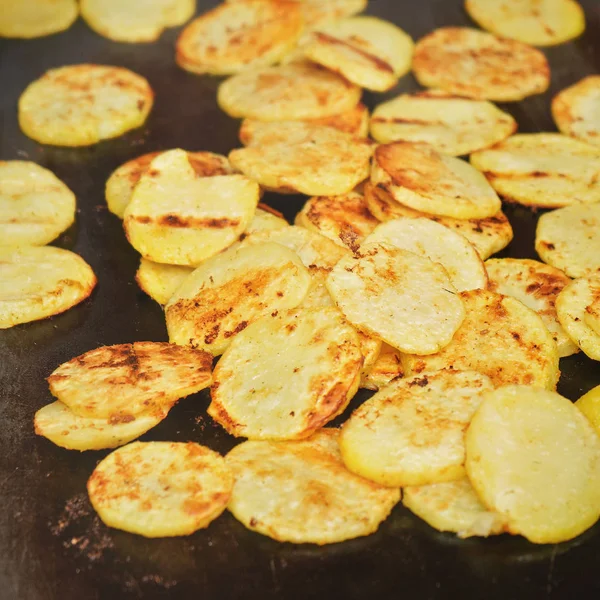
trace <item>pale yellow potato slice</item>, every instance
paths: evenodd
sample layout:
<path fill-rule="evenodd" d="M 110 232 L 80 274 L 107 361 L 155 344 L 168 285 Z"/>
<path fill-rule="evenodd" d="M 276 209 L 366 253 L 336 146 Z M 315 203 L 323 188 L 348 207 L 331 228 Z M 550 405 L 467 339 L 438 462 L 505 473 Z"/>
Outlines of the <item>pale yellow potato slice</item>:
<path fill-rule="evenodd" d="M 258 185 L 242 175 L 236 174 L 203 177 L 194 170 L 186 152 L 182 150 L 172 150 L 161 154 L 152 160 L 147 171 L 141 177 L 135 188 L 124 214 L 124 229 L 130 243 L 146 258 L 156 262 L 191 266 L 196 265 L 231 245 L 248 226 L 254 215 L 260 194 Z"/>
<path fill-rule="evenodd" d="M 203 349 L 216 356 L 222 353 L 236 335 L 250 324 L 263 316 L 276 315 L 279 311 L 296 307 L 302 302 L 311 283 L 310 274 L 295 253 L 279 244 L 271 243 L 260 243 L 230 249 L 204 262 L 187 278 L 170 299 L 165 308 L 166 322 L 170 340 L 175 343 Z"/>
<path fill-rule="evenodd" d="M 376 391 L 387 385 L 397 379 L 403 377 L 404 373 L 400 352 L 396 349 L 384 343 L 374 363 L 369 367 L 363 369 L 363 373 L 359 387 Z"/>
<path fill-rule="evenodd" d="M 364 361 L 357 333 L 335 308 L 323 308 L 309 311 L 302 308 L 259 319 L 235 337 L 215 368 L 208 413 L 232 435 L 254 439 L 286 440 L 306 438 L 343 411 L 357 390 Z"/>
<path fill-rule="evenodd" d="M 516 131 L 518 125 L 512 116 L 486 101 L 469 99 L 439 90 L 427 90 L 402 95 L 378 105 L 373 112 L 370 123 L 371 136 L 380 143 L 400 141 L 427 143 L 440 152 L 455 156 L 465 155 L 491 146 L 505 139 Z"/>
<path fill-rule="evenodd" d="M 383 487 L 352 474 L 343 465 L 337 443 L 337 429 L 322 429 L 306 441 L 283 442 L 247 441 L 234 448 L 225 458 L 233 473 L 235 482 L 228 510 L 247 528 L 282 542 L 325 544 L 339 542 L 374 533 L 400 499 L 400 490 Z"/>
<path fill-rule="evenodd" d="M 547 60 L 542 52 L 518 41 L 497 37 L 489 33 L 466 27 L 444 27 L 433 31 L 424 37 L 416 44 L 413 61 L 413 71 L 419 83 L 425 87 L 439 88 L 453 94 L 471 98 L 508 102 L 521 100 L 528 96 L 545 92 L 550 83 L 550 70 Z"/>
<path fill-rule="evenodd" d="M 165 305 L 189 275 L 194 271 L 194 267 L 156 263 L 142 257 L 136 275 L 136 281 L 141 289 L 149 296 L 161 305 Z"/>
<path fill-rule="evenodd" d="M 86 299 L 92 292 L 97 282 L 96 276 L 88 264 L 78 255 L 67 250 L 47 246 L 37 247 L 0 247 L 0 324 L 0 329 L 8 328 L 19 324 L 46 318 L 63 312 Z"/>
<path fill-rule="evenodd" d="M 533 543 L 558 543 L 575 537 L 593 525 L 600 517 L 600 438 L 583 414 L 567 399 L 553 392 L 524 386 L 508 386 L 486 394 L 466 434 L 466 468 L 473 486 L 485 505 L 506 518 L 508 531 L 523 535 Z"/>
<path fill-rule="evenodd" d="M 15 38 L 33 38 L 45 36 L 60 32 L 69 28 L 77 18 L 79 13 L 78 5 L 76 0 L 34 0 L 18 1 L 12 0 L 0 0 L 0 37 Z"/>
<path fill-rule="evenodd" d="M 395 142 L 378 146 L 375 151 L 371 176 L 371 184 L 382 187 L 398 202 L 412 209 L 441 216 L 463 219 L 479 219 L 494 216 L 501 208 L 501 201 L 484 176 L 465 161 L 439 153 L 426 144 L 415 144 L 407 142 Z"/>
<path fill-rule="evenodd" d="M 473 290 L 460 293 L 466 312 L 466 317 L 450 343 L 437 354 L 422 356 L 403 354 L 403 365 L 408 375 L 445 369 L 472 370 L 488 375 L 495 386 L 519 384 L 555 389 L 560 375 L 558 350 L 553 338 L 541 318 L 537 313 L 514 298 L 485 290 Z"/>
<path fill-rule="evenodd" d="M 389 487 L 415 486 L 455 480 L 465 476 L 464 464 L 465 458 L 464 434 L 480 402 L 482 393 L 494 389 L 491 380 L 483 374 L 467 371 L 444 370 L 410 377 L 392 382 L 355 410 L 341 429 L 340 446 L 342 457 L 348 469 L 361 476 Z"/>
<path fill-rule="evenodd" d="M 582 396 L 575 402 L 575 406 L 586 416 L 600 436 L 600 386 L 597 386 Z"/>
<path fill-rule="evenodd" d="M 40 143 L 61 146 L 82 146 L 91 145 L 103 140 L 117 137 L 132 129 L 139 127 L 145 122 L 153 104 L 154 94 L 146 79 L 122 67 L 87 64 L 78 64 L 50 70 L 27 87 L 19 99 L 18 106 L 18 118 L 21 129 L 27 136 Z"/>
<path fill-rule="evenodd" d="M 224 511 L 230 498 L 233 486 L 232 474 L 223 457 L 208 448 L 192 442 L 135 442 L 111 453 L 97 465 L 86 486 L 91 503 L 105 525 L 151 538 L 189 535 L 199 529 L 204 528 Z"/>
<path fill-rule="evenodd" d="M 300 306 L 310 310 L 326 307 L 335 307 L 335 303 L 328 290 L 326 285 L 326 281 L 331 269 L 319 268 L 314 267 L 309 269 L 311 277 L 311 282 L 306 295 Z"/>
<path fill-rule="evenodd" d="M 447 273 L 442 266 L 418 255 L 387 244 L 363 244 L 355 254 L 340 260 L 331 272 L 327 280 L 327 287 L 337 305 L 349 321 L 359 329 L 381 339 L 390 345 L 404 352 L 435 353 L 449 343 L 465 317 L 465 310 L 461 300 L 454 290 Z"/>
<path fill-rule="evenodd" d="M 483 173 L 497 192 L 506 200 L 534 207 L 553 208 L 582 203 L 592 203 L 600 201 L 600 184 L 597 180 L 600 170 L 600 149 L 580 141 L 558 133 L 542 133 L 538 134 L 519 134 L 511 137 L 490 149 L 471 154 L 471 164 Z"/>
<path fill-rule="evenodd" d="M 252 220 L 240 238 L 244 238 L 248 236 L 259 232 L 266 231 L 284 229 L 288 228 L 289 224 L 282 214 L 265 204 L 259 203 Z"/>

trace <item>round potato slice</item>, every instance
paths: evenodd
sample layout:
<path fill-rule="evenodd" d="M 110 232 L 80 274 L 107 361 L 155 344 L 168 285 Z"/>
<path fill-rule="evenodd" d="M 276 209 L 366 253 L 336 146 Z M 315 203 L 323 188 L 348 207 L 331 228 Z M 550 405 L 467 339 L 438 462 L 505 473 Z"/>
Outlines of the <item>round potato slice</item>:
<path fill-rule="evenodd" d="M 374 139 L 382 143 L 401 141 L 430 144 L 436 151 L 455 156 L 465 155 L 491 146 L 505 139 L 516 131 L 518 125 L 512 116 L 486 101 L 469 99 L 438 90 L 427 90 L 399 96 L 376 107 L 370 120 L 370 131 Z"/>
<path fill-rule="evenodd" d="M 501 201 L 484 176 L 466 162 L 456 158 L 438 153 L 428 145 L 403 142 L 396 142 L 378 146 L 375 151 L 371 176 L 371 183 L 381 186 L 398 202 L 412 209 L 441 216 L 463 219 L 479 219 L 494 216 L 501 208 Z"/>
<path fill-rule="evenodd" d="M 535 248 L 541 259 L 545 262 L 561 270 L 570 277 L 590 277 L 600 274 L 600 237 L 598 233 L 600 226 L 600 203 L 586 205 L 576 205 L 556 210 L 542 215 L 539 219 L 536 231 Z"/>
<path fill-rule="evenodd" d="M 534 207 L 553 208 L 582 203 L 591 203 L 600 201 L 600 182 L 596 181 L 600 167 L 600 149 L 561 134 L 544 133 L 540 134 L 520 134 L 513 136 L 490 149 L 471 154 L 471 164 L 483 173 L 496 191 L 506 200 Z"/>
<path fill-rule="evenodd" d="M 0 328 L 4 329 L 20 324 L 46 318 L 63 312 L 86 299 L 92 292 L 98 281 L 89 265 L 78 255 L 70 251 L 52 247 L 42 247 L 0 247 Z"/>
<path fill-rule="evenodd" d="M 194 271 L 194 267 L 190 267 L 175 265 L 169 265 L 150 261 L 142 257 L 135 278 L 140 288 L 149 296 L 161 305 L 165 305 L 189 275 Z"/>
<path fill-rule="evenodd" d="M 168 415 L 168 408 L 156 408 L 125 419 L 113 418 L 98 418 L 82 417 L 77 415 L 61 402 L 57 401 L 45 406 L 36 412 L 34 419 L 35 434 L 45 437 L 58 446 L 68 449 L 81 451 L 114 448 L 129 443 L 161 422 Z"/>
<path fill-rule="evenodd" d="M 575 406 L 586 416 L 600 436 L 600 386 L 597 386 L 582 396 L 575 402 Z"/>
<path fill-rule="evenodd" d="M 481 27 L 501 37 L 514 39 L 529 44 L 537 46 L 550 46 L 560 44 L 579 36 L 585 30 L 585 17 L 582 7 L 574 0 L 545 0 L 541 2 L 537 0 L 465 0 L 465 7 L 470 16 Z"/>
<path fill-rule="evenodd" d="M 287 65 L 250 70 L 231 77 L 219 86 L 217 98 L 219 106 L 229 115 L 236 118 L 250 118 L 265 121 L 277 121 L 320 118 L 333 116 L 353 109 L 359 102 L 362 90 L 338 75 L 321 67 L 308 63 L 295 63 Z"/>
<path fill-rule="evenodd" d="M 373 533 L 386 518 L 400 498 L 400 490 L 383 487 L 352 474 L 344 466 L 339 454 L 336 429 L 323 429 L 306 441 L 283 442 L 247 441 L 234 448 L 226 457 L 227 464 L 233 471 L 235 482 L 228 510 L 248 528 L 279 541 L 324 544 L 339 542 Z"/>
<path fill-rule="evenodd" d="M 198 174 L 192 166 L 186 152 L 182 150 L 170 150 L 154 158 L 136 186 L 124 214 L 124 228 L 130 244 L 146 258 L 155 262 L 192 266 L 230 246 L 249 225 L 254 215 L 259 198 L 259 186 L 242 175 L 203 176 Z"/>
<path fill-rule="evenodd" d="M 472 370 L 488 375 L 495 386 L 519 384 L 543 387 L 554 390 L 559 378 L 559 359 L 556 344 L 540 316 L 535 312 L 514 298 L 485 290 L 473 290 L 460 293 L 459 297 L 463 301 L 466 311 L 466 317 L 450 343 L 438 353 L 427 356 L 403 355 L 403 365 L 408 375 L 445 369 Z"/>
<path fill-rule="evenodd" d="M 346 318 L 359 329 L 381 339 L 390 345 L 404 352 L 435 353 L 449 343 L 465 317 L 465 310 L 461 300 L 456 293 L 444 268 L 428 259 L 387 244 L 363 244 L 356 254 L 340 260 L 331 272 L 327 280 L 327 288 Z"/>
<path fill-rule="evenodd" d="M 508 102 L 521 100 L 528 96 L 545 92 L 550 83 L 550 68 L 544 55 L 540 51 L 520 42 L 495 36 L 472 28 L 460 27 L 444 27 L 436 30 L 421 39 L 416 45 L 413 62 L 413 71 L 419 83 L 425 87 L 439 88 L 453 94 L 471 98 Z"/>
<path fill-rule="evenodd" d="M 63 31 L 69 28 L 77 18 L 79 12 L 77 0 L 29 0 L 25 1 L 5 0 L 0 0 L 0 37 L 15 38 L 34 38 L 49 35 Z"/>
<path fill-rule="evenodd" d="M 165 306 L 166 322 L 170 340 L 175 343 L 204 349 L 216 356 L 222 353 L 237 334 L 259 318 L 269 315 L 276 316 L 278 311 L 296 307 L 303 301 L 311 282 L 311 276 L 296 254 L 281 245 L 273 243 L 261 243 L 230 249 L 206 261 L 188 276 Z"/>
<path fill-rule="evenodd" d="M 3 245 L 44 245 L 50 243 L 71 225 L 75 219 L 76 200 L 71 190 L 50 171 L 34 163 L 25 161 L 0 161 L 0 238 Z"/>
<path fill-rule="evenodd" d="M 508 531 L 518 533 L 535 543 L 558 543 L 575 537 L 593 525 L 600 517 L 600 438 L 585 417 L 569 400 L 553 392 L 522 386 L 508 386 L 486 394 L 466 434 L 466 469 L 476 491 L 488 508 L 496 511 L 506 518 Z"/>
<path fill-rule="evenodd" d="M 151 538 L 189 535 L 199 529 L 204 528 L 224 511 L 230 498 L 233 486 L 233 477 L 224 459 L 217 453 L 196 443 L 158 442 L 135 442 L 111 453 L 98 464 L 87 483 L 87 489 L 91 503 L 103 522 L 108 526 Z"/>
<path fill-rule="evenodd" d="M 27 87 L 19 99 L 18 116 L 20 127 L 25 134 L 39 143 L 60 146 L 84 146 L 94 144 L 102 140 L 117 137 L 132 129 L 139 127 L 144 123 L 152 107 L 154 94 L 147 80 L 125 68 L 90 64 L 78 64 L 50 70 Z"/>
<path fill-rule="evenodd" d="M 400 352 L 387 344 L 382 344 L 381 350 L 373 364 L 369 367 L 363 369 L 363 373 L 359 387 L 376 391 L 404 375 Z"/>
<path fill-rule="evenodd" d="M 232 435 L 254 439 L 284 440 L 305 438 L 334 418 L 344 410 L 357 390 L 364 361 L 357 334 L 335 307 L 310 310 L 300 308 L 256 321 L 235 338 L 216 366 L 208 413 Z"/>
<path fill-rule="evenodd" d="M 415 486 L 454 480 L 465 476 L 464 465 L 465 457 L 464 434 L 474 413 L 479 405 L 482 393 L 493 389 L 491 379 L 478 373 L 447 370 L 410 377 L 393 382 L 356 409 L 342 428 L 339 441 L 343 460 L 349 470 L 377 483 L 391 487 Z"/>

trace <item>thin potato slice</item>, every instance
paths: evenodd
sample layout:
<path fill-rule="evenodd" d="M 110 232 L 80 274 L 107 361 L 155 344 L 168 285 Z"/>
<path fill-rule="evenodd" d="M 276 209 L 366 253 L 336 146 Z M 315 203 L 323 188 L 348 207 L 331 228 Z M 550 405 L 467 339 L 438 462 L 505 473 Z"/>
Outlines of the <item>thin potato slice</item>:
<path fill-rule="evenodd" d="M 0 37 L 13 38 L 34 38 L 46 36 L 63 31 L 69 28 L 77 18 L 79 12 L 77 0 L 29 0 L 25 1 L 5 0 L 0 0 Z"/>
<path fill-rule="evenodd" d="M 227 464 L 233 471 L 235 482 L 228 510 L 247 528 L 280 541 L 323 544 L 339 542 L 373 533 L 386 518 L 400 498 L 400 490 L 383 487 L 350 473 L 343 465 L 337 445 L 337 430 L 323 429 L 306 441 L 282 442 L 247 441 L 234 448 L 226 457 Z"/>
<path fill-rule="evenodd" d="M 376 391 L 387 385 L 395 380 L 404 376 L 404 372 L 402 364 L 400 352 L 387 344 L 382 344 L 379 354 L 373 364 L 369 367 L 363 369 L 363 373 L 359 387 Z"/>
<path fill-rule="evenodd" d="M 199 529 L 204 528 L 224 511 L 230 498 L 233 486 L 233 477 L 223 457 L 208 448 L 195 443 L 159 442 L 135 442 L 111 453 L 98 464 L 87 483 L 87 489 L 91 503 L 103 522 L 108 526 L 151 538 L 189 535 Z"/>
<path fill-rule="evenodd" d="M 580 411 L 567 399 L 553 392 L 522 386 L 508 386 L 489 393 L 485 396 L 466 434 L 466 469 L 476 491 L 488 508 L 496 511 L 506 518 L 509 532 L 522 534 L 533 543 L 558 543 L 575 537 L 593 525 L 600 515 L 600 438 Z"/>
<path fill-rule="evenodd" d="M 127 344 L 99 347 L 62 364 L 48 377 L 50 390 L 54 396 L 79 416 L 123 422 L 149 410 L 169 408 L 180 399 L 208 387 L 212 381 L 211 373 L 212 357 L 204 352 L 163 342 L 135 342 Z"/>
<path fill-rule="evenodd" d="M 597 386 L 582 396 L 575 402 L 575 406 L 586 416 L 600 436 L 600 386 Z"/>
<path fill-rule="evenodd" d="M 194 271 L 193 267 L 156 263 L 142 257 L 136 275 L 136 281 L 141 289 L 149 296 L 161 305 L 165 305 L 189 275 Z"/>

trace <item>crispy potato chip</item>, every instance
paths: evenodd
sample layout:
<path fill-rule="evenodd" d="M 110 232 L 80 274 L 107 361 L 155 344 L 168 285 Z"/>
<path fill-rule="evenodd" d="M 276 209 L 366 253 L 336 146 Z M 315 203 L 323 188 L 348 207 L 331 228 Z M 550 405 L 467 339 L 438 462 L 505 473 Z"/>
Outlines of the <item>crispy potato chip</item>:
<path fill-rule="evenodd" d="M 27 87 L 19 99 L 18 116 L 20 127 L 25 134 L 39 143 L 60 146 L 84 146 L 94 144 L 102 140 L 117 137 L 132 129 L 139 127 L 144 123 L 152 107 L 154 94 L 147 80 L 131 71 L 121 67 L 86 64 L 78 64 L 50 70 Z"/>
<path fill-rule="evenodd" d="M 254 322 L 234 339 L 215 368 L 208 413 L 232 435 L 254 439 L 284 440 L 305 438 L 334 418 L 344 410 L 357 390 L 364 360 L 356 332 L 335 308 L 308 310 L 300 308 Z"/>
<path fill-rule="evenodd" d="M 488 375 L 496 387 L 511 384 L 522 384 L 555 389 L 559 376 L 559 359 L 556 344 L 540 316 L 535 312 L 514 298 L 485 290 L 474 290 L 460 293 L 466 312 L 466 317 L 450 343 L 438 353 L 427 356 L 403 355 L 403 364 L 407 375 L 436 371 L 441 369 L 472 370 Z"/>
<path fill-rule="evenodd" d="M 156 263 L 142 257 L 136 275 L 136 281 L 141 289 L 149 296 L 161 305 L 165 305 L 188 276 L 194 271 L 194 267 Z"/>
<path fill-rule="evenodd" d="M 77 18 L 79 12 L 77 0 L 28 0 L 24 1 L 6 0 L 0 0 L 0 37 L 15 38 L 34 38 L 49 35 L 63 31 L 69 28 Z"/>
<path fill-rule="evenodd" d="M 403 377 L 404 373 L 400 352 L 394 348 L 384 343 L 374 363 L 369 368 L 363 368 L 363 373 L 359 387 L 376 391 L 387 385 L 397 379 Z"/>
<path fill-rule="evenodd" d="M 575 406 L 586 416 L 600 436 L 600 386 L 597 386 L 582 396 L 575 402 Z"/>
<path fill-rule="evenodd" d="M 382 143 L 402 141 L 430 144 L 437 151 L 454 156 L 465 155 L 491 146 L 505 139 L 516 131 L 518 125 L 511 115 L 502 111 L 490 102 L 466 98 L 438 90 L 426 90 L 407 94 L 403 94 L 376 107 L 370 120 L 370 131 L 374 139 Z"/>
<path fill-rule="evenodd" d="M 138 534 L 150 538 L 188 535 L 206 526 L 223 512 L 229 501 L 233 486 L 233 477 L 223 458 L 217 453 L 196 443 L 158 442 L 135 442 L 111 453 L 98 464 L 87 483 L 87 489 L 91 503 L 101 519 L 107 526 Z"/>
<path fill-rule="evenodd" d="M 400 490 L 383 487 L 350 473 L 343 465 L 337 443 L 337 429 L 323 429 L 306 441 L 283 442 L 247 441 L 234 448 L 226 457 L 227 464 L 233 471 L 235 482 L 228 510 L 248 528 L 279 541 L 323 544 L 339 542 L 373 533 L 386 518 L 400 498 Z"/>
<path fill-rule="evenodd" d="M 413 71 L 419 83 L 425 87 L 439 88 L 453 94 L 471 98 L 509 102 L 521 100 L 528 96 L 545 92 L 550 83 L 550 69 L 544 53 L 518 41 L 498 37 L 473 28 L 459 27 L 445 27 L 436 30 L 422 38 L 416 45 L 413 61 Z"/>
<path fill-rule="evenodd" d="M 496 511 L 506 518 L 509 532 L 522 534 L 530 541 L 536 543 L 558 543 L 575 537 L 593 525 L 600 515 L 600 439 L 588 421 L 569 400 L 553 392 L 522 386 L 509 386 L 486 394 L 466 434 L 466 469 L 476 491 L 488 508 Z"/>
<path fill-rule="evenodd" d="M 383 187 L 398 202 L 415 210 L 437 215 L 461 219 L 479 219 L 494 216 L 501 208 L 501 201 L 484 176 L 465 161 L 438 153 L 426 144 L 416 144 L 405 142 L 396 142 L 378 146 L 375 151 L 371 176 L 371 183 Z"/>

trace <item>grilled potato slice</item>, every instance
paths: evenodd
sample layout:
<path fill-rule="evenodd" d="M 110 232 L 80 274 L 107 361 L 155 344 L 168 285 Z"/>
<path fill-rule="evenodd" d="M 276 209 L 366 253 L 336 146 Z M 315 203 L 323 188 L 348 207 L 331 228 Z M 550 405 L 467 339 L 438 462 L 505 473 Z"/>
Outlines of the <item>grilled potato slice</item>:
<path fill-rule="evenodd" d="M 52 247 L 0 247 L 0 328 L 5 329 L 19 324 L 37 320 L 61 313 L 84 300 L 92 293 L 97 281 L 92 269 L 81 257 L 70 251 Z"/>
<path fill-rule="evenodd" d="M 479 403 L 482 393 L 493 389 L 491 379 L 479 373 L 445 370 L 410 377 L 392 382 L 355 410 L 341 430 L 340 447 L 343 460 L 349 470 L 377 483 L 391 487 L 415 486 L 454 480 L 465 476 L 464 465 L 465 456 L 464 433 Z"/>
<path fill-rule="evenodd" d="M 18 118 L 21 129 L 27 136 L 40 143 L 61 146 L 82 146 L 91 145 L 103 140 L 117 137 L 132 129 L 139 127 L 144 123 L 152 107 L 154 94 L 147 80 L 125 68 L 90 64 L 78 64 L 50 70 L 27 87 L 19 99 L 18 106 Z"/>
<path fill-rule="evenodd" d="M 483 173 L 497 192 L 506 200 L 532 207 L 553 208 L 582 203 L 591 203 L 600 201 L 600 183 L 595 180 L 600 166 L 600 149 L 561 134 L 549 133 L 540 134 L 521 134 L 513 136 L 490 149 L 471 154 L 471 164 Z"/>
<path fill-rule="evenodd" d="M 428 259 L 387 244 L 362 244 L 355 255 L 344 258 L 333 268 L 327 280 L 327 288 L 338 306 L 350 322 L 361 330 L 380 339 L 403 352 L 435 353 L 449 343 L 465 317 L 465 311 L 461 299 L 457 295 L 444 268 Z"/>
<path fill-rule="evenodd" d="M 465 97 L 505 102 L 521 100 L 528 96 L 545 92 L 550 83 L 550 70 L 547 60 L 542 52 L 518 41 L 497 37 L 489 33 L 466 27 L 445 27 L 436 30 L 419 40 L 415 48 L 413 63 L 413 71 L 419 83 L 425 87 L 439 88 L 450 93 Z"/>
<path fill-rule="evenodd" d="M 403 355 L 403 365 L 408 375 L 434 371 L 448 368 L 458 370 L 473 370 L 487 375 L 495 385 L 522 384 L 555 389 L 559 376 L 559 359 L 556 344 L 540 316 L 535 312 L 514 298 L 485 290 L 473 290 L 460 293 L 459 298 L 463 301 L 466 311 L 466 317 L 450 343 L 438 353 L 427 356 Z"/>
<path fill-rule="evenodd" d="M 381 348 L 379 353 L 372 365 L 363 369 L 363 373 L 359 387 L 376 391 L 404 375 L 400 352 L 394 348 L 384 343 Z"/>
<path fill-rule="evenodd" d="M 248 528 L 279 541 L 324 544 L 339 542 L 373 533 L 386 518 L 400 498 L 400 490 L 383 487 L 352 474 L 344 466 L 340 456 L 337 441 L 338 430 L 324 428 L 307 440 L 290 442 L 247 441 L 235 447 L 226 457 L 227 464 L 233 471 L 235 482 L 228 510 Z"/>
<path fill-rule="evenodd" d="M 586 416 L 600 436 L 600 386 L 597 386 L 582 396 L 575 402 L 575 406 Z"/>
<path fill-rule="evenodd" d="M 593 525 L 600 517 L 600 438 L 588 421 L 569 400 L 553 392 L 522 386 L 508 386 L 486 394 L 468 429 L 466 436 L 466 469 L 476 491 L 488 508 L 496 511 L 506 518 L 508 531 L 518 533 L 535 543 L 558 543 L 575 537 Z"/>
<path fill-rule="evenodd" d="M 311 276 L 296 254 L 281 245 L 273 243 L 263 243 L 230 249 L 204 262 L 189 276 L 170 299 L 165 308 L 166 322 L 170 340 L 175 343 L 204 349 L 216 356 L 222 353 L 236 335 L 250 324 L 263 316 L 276 315 L 278 311 L 296 307 L 304 298 L 311 283 Z"/>
<path fill-rule="evenodd" d="M 591 328 L 596 334 L 600 336 L 600 294 L 594 294 L 592 301 L 585 309 L 584 320 L 587 326 Z"/>
<path fill-rule="evenodd" d="M 375 151 L 371 176 L 371 183 L 383 187 L 398 202 L 415 210 L 437 215 L 461 219 L 479 219 L 494 216 L 501 208 L 501 202 L 496 193 L 483 176 L 465 161 L 438 153 L 427 145 L 404 142 L 396 142 L 378 146 Z"/>
<path fill-rule="evenodd" d="M 510 136 L 517 128 L 517 124 L 511 115 L 502 111 L 490 102 L 466 98 L 438 90 L 427 90 L 408 94 L 403 94 L 376 107 L 370 120 L 370 131 L 374 139 L 382 143 L 401 141 L 421 143 L 427 143 L 439 152 L 455 156 L 465 155 L 494 145 Z"/>
<path fill-rule="evenodd" d="M 156 263 L 142 257 L 135 278 L 140 288 L 149 296 L 161 305 L 165 305 L 189 275 L 194 271 L 193 267 Z"/>
<path fill-rule="evenodd" d="M 0 13 L 2 17 L 0 21 L 0 37 L 13 38 L 36 38 L 60 32 L 69 28 L 77 18 L 79 13 L 77 0 L 28 0 L 24 2 L 12 0 L 0 0 Z"/>
<path fill-rule="evenodd" d="M 357 390 L 364 360 L 356 332 L 335 308 L 308 310 L 301 308 L 255 321 L 234 339 L 215 368 L 208 413 L 232 435 L 254 439 L 288 440 L 306 438 L 343 411 Z"/>
<path fill-rule="evenodd" d="M 230 498 L 233 486 L 233 477 L 223 458 L 217 453 L 196 443 L 158 442 L 135 442 L 111 453 L 98 464 L 87 483 L 87 489 L 91 503 L 103 522 L 108 526 L 151 538 L 189 535 L 199 529 L 204 528 L 224 511 Z"/>

